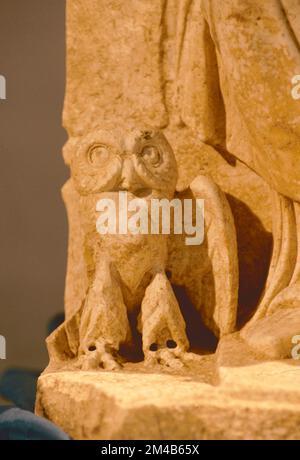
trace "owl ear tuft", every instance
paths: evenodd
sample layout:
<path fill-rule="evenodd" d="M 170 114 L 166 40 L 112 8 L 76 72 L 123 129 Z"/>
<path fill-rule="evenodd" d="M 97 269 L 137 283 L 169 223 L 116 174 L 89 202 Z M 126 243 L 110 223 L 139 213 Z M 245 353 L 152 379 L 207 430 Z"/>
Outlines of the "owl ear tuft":
<path fill-rule="evenodd" d="M 67 165 L 70 165 L 72 161 L 73 156 L 75 155 L 78 150 L 78 145 L 80 141 L 80 138 L 78 137 L 70 137 L 64 146 L 62 151 L 64 160 Z"/>

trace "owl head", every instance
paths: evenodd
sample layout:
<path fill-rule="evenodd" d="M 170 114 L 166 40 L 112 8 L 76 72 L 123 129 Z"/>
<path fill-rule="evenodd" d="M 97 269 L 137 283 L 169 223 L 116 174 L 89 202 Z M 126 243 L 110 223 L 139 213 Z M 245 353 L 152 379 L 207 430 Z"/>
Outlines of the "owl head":
<path fill-rule="evenodd" d="M 162 132 L 153 130 L 141 129 L 132 129 L 125 132 L 118 130 L 98 130 L 89 134 L 77 142 L 70 166 L 75 186 L 79 193 L 83 195 L 122 190 L 130 192 L 137 196 L 146 196 L 152 193 L 158 196 L 167 197 L 173 197 L 175 190 L 178 176 L 176 160 L 172 149 Z"/>

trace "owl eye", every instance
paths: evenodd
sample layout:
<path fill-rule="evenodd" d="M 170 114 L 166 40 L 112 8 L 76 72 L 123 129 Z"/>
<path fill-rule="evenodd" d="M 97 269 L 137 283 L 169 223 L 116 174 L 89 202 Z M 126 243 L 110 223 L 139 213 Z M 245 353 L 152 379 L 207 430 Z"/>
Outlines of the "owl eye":
<path fill-rule="evenodd" d="M 144 147 L 141 153 L 141 156 L 146 163 L 153 167 L 158 167 L 161 163 L 161 155 L 157 147 L 153 146 L 147 146 L 145 147 Z"/>
<path fill-rule="evenodd" d="M 110 155 L 109 149 L 106 146 L 102 145 L 94 145 L 89 149 L 88 154 L 88 160 L 91 164 L 95 165 L 99 165 L 102 164 L 108 160 Z"/>

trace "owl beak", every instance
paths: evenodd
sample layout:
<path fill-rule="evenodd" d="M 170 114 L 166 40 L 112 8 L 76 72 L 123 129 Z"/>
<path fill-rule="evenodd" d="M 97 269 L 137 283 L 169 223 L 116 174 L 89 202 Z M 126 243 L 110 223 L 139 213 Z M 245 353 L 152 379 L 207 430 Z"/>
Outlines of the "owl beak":
<path fill-rule="evenodd" d="M 134 191 L 137 187 L 137 179 L 131 159 L 126 158 L 123 163 L 122 173 L 121 178 L 119 185 L 119 189 L 121 190 Z"/>

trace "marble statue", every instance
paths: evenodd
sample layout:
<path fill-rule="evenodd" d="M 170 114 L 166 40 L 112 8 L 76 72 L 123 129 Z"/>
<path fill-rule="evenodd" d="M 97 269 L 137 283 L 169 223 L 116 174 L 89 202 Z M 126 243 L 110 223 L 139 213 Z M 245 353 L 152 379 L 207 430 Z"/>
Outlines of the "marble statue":
<path fill-rule="evenodd" d="M 67 0 L 67 81 L 63 120 L 69 138 L 62 153 L 72 175 L 62 189 L 69 222 L 68 262 L 65 295 L 65 321 L 47 340 L 51 363 L 39 380 L 36 412 L 56 423 L 77 439 L 300 439 L 300 103 L 299 99 L 300 51 L 300 2 L 295 0 Z M 100 198 L 109 199 L 117 209 L 125 192 L 130 203 L 137 199 L 204 200 L 204 239 L 202 245 L 185 245 L 186 234 L 99 234 L 97 203 Z"/>

